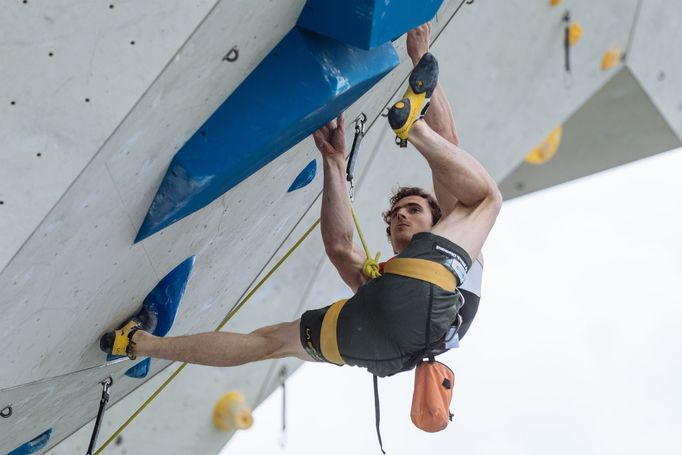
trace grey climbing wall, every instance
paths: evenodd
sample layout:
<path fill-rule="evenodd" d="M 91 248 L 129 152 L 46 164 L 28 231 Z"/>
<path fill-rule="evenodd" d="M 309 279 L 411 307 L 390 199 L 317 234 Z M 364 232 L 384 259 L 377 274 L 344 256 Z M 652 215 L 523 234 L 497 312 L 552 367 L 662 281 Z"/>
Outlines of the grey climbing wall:
<path fill-rule="evenodd" d="M 300 170 L 319 155 L 310 140 L 302 142 L 210 205 L 137 246 L 131 242 L 173 154 L 294 24 L 304 1 L 274 2 L 262 0 L 111 2 L 31 1 L 10 3 L 0 16 L 0 139 L 0 270 L 0 325 L 7 343 L 0 356 L 0 408 L 12 403 L 14 415 L 0 421 L 0 453 L 7 452 L 50 427 L 54 432 L 47 449 L 86 424 L 85 428 L 56 448 L 53 453 L 80 453 L 87 443 L 101 388 L 99 382 L 110 375 L 115 377 L 111 407 L 99 438 L 102 443 L 171 371 L 167 370 L 145 383 L 122 376 L 130 361 L 106 365 L 96 345 L 99 334 L 121 322 L 164 275 L 187 256 L 198 257 L 172 335 L 213 329 L 228 311 L 315 219 L 321 177 L 294 193 L 285 192 Z M 581 129 L 580 113 L 590 111 L 590 105 L 622 86 L 649 103 L 637 112 L 647 120 L 630 125 L 632 131 L 645 124 L 656 126 L 650 137 L 657 151 L 680 136 L 677 28 L 682 9 L 651 0 L 608 1 L 566 0 L 553 9 L 548 2 L 473 2 L 450 20 L 460 1 L 446 1 L 437 17 L 435 52 L 440 59 L 444 84 L 455 111 L 463 147 L 479 158 L 499 181 L 512 173 L 530 149 L 557 125 L 577 123 L 576 132 L 566 135 L 556 163 L 566 150 L 593 147 L 594 142 L 572 140 L 595 132 Z M 230 436 L 211 427 L 211 407 L 224 392 L 239 388 L 254 407 L 277 386 L 282 362 L 265 362 L 234 369 L 187 368 L 106 453 L 130 453 L 135 446 L 149 453 L 216 453 Z M 346 292 L 322 253 L 320 239 L 315 234 L 225 328 L 245 332 L 266 323 L 296 318 L 301 310 L 329 303 Z M 396 150 L 384 119 L 379 118 L 366 138 L 358 166 L 359 185 L 356 204 L 370 246 L 391 255 L 379 216 L 391 187 L 402 182 L 430 187 L 426 166 L 413 150 Z M 410 65 L 407 61 L 348 111 L 349 121 L 362 111 L 374 119 L 397 93 Z M 572 73 L 564 72 L 562 16 L 568 8 L 584 34 L 571 50 Z M 627 52 L 626 61 L 607 71 L 599 67 L 604 50 L 618 42 Z M 537 186 L 545 187 L 575 176 L 550 172 L 551 160 L 544 170 L 553 176 Z M 235 46 L 241 51 L 235 63 L 222 59 Z M 599 170 L 586 153 L 589 165 L 581 173 Z M 154 361 L 152 375 L 168 364 Z M 404 58 L 404 42 L 394 43 Z M 290 373 L 298 362 L 285 362 Z M 619 162 L 641 156 L 634 152 Z"/>

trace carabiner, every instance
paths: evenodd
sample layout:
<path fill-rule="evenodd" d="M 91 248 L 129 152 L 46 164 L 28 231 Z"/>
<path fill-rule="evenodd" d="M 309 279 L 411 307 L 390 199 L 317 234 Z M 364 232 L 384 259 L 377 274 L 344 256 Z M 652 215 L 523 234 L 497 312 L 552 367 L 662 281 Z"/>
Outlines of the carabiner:
<path fill-rule="evenodd" d="M 353 143 L 349 157 L 346 171 L 347 175 L 346 178 L 350 185 L 349 196 L 352 202 L 353 201 L 354 195 L 354 169 L 359 153 L 361 143 L 366 131 L 365 128 L 365 124 L 367 120 L 367 116 L 363 113 L 359 113 L 361 114 L 354 120 L 355 124 L 355 133 Z"/>

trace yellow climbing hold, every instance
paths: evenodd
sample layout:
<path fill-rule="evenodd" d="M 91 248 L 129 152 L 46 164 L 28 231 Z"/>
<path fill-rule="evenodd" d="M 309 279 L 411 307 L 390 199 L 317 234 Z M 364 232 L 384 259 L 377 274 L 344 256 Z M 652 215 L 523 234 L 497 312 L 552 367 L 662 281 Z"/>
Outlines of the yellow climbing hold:
<path fill-rule="evenodd" d="M 603 70 L 607 70 L 611 68 L 619 62 L 622 55 L 622 51 L 619 45 L 615 45 L 608 49 L 607 49 L 603 56 L 602 60 L 601 69 Z"/>
<path fill-rule="evenodd" d="M 251 427 L 253 423 L 253 418 L 252 413 L 247 405 L 243 395 L 239 392 L 235 391 L 231 391 L 226 394 L 217 402 L 213 412 L 213 422 L 216 428 L 225 431 L 240 429 L 247 429 Z"/>
<path fill-rule="evenodd" d="M 550 160 L 556 153 L 560 145 L 562 133 L 562 127 L 560 126 L 552 131 L 549 135 L 540 145 L 535 148 L 526 156 L 525 161 L 531 164 L 543 164 Z"/>
<path fill-rule="evenodd" d="M 561 0 L 550 0 L 550 2 L 549 2 L 552 7 L 557 6 L 561 3 Z"/>
<path fill-rule="evenodd" d="M 582 28 L 579 24 L 575 22 L 571 22 L 569 26 L 569 45 L 573 46 L 582 36 Z"/>

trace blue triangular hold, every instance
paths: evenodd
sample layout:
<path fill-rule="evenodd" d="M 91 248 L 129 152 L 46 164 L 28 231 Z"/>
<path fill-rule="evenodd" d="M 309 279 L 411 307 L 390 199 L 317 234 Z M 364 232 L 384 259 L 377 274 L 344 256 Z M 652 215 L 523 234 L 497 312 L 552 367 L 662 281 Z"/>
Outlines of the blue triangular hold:
<path fill-rule="evenodd" d="M 46 446 L 49 441 L 51 437 L 52 431 L 52 427 L 42 434 L 11 451 L 8 455 L 28 455 L 33 454 L 37 452 Z"/>
<path fill-rule="evenodd" d="M 149 371 L 151 364 L 151 358 L 146 358 L 126 371 L 125 375 L 129 377 L 138 379 L 146 377 Z"/>
<path fill-rule="evenodd" d="M 399 63 L 399 58 L 391 43 L 386 43 L 368 51 L 299 28 L 295 26 L 229 97 L 177 152 L 170 165 L 135 239 L 138 242 L 204 207 L 304 139 L 317 129 L 337 116 L 369 90 Z"/>
<path fill-rule="evenodd" d="M 307 0 L 296 25 L 311 31 L 366 50 L 372 49 L 405 33 L 411 29 L 431 20 L 436 14 L 444 0 Z"/>
<path fill-rule="evenodd" d="M 151 333 L 156 336 L 165 336 L 169 331 L 173 325 L 178 308 L 185 291 L 188 280 L 196 257 L 192 256 L 177 266 L 160 281 L 145 298 L 143 302 L 143 306 L 151 314 L 155 316 L 157 321 L 156 326 Z M 122 357 L 110 355 L 106 356 L 108 361 Z M 141 376 L 130 376 L 133 377 L 142 377 L 146 376 L 146 372 Z M 127 372 L 130 372 L 138 366 L 134 366 Z M 141 374 L 139 370 L 137 374 Z"/>
<path fill-rule="evenodd" d="M 302 188 L 306 186 L 312 182 L 316 175 L 317 167 L 316 160 L 312 160 L 299 174 L 289 188 L 287 192 L 292 192 L 298 189 Z"/>

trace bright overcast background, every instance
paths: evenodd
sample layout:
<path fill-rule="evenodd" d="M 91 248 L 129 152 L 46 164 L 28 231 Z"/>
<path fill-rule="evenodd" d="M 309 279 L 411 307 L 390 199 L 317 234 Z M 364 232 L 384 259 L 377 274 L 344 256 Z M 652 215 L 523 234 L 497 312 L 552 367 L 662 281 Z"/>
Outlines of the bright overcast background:
<path fill-rule="evenodd" d="M 413 372 L 380 380 L 383 441 L 388 454 L 440 453 L 445 454 L 682 454 L 682 300 L 680 287 L 682 272 L 682 149 L 677 150 L 506 202 L 484 250 L 486 262 L 480 311 L 461 348 L 442 356 L 455 372 L 454 420 L 445 431 L 430 435 L 414 428 L 409 418 Z M 304 364 L 287 382 L 287 444 L 281 448 L 282 394 L 277 390 L 256 410 L 253 428 L 236 434 L 222 454 L 268 453 L 381 454 L 375 437 L 372 376 L 359 368 Z"/>

